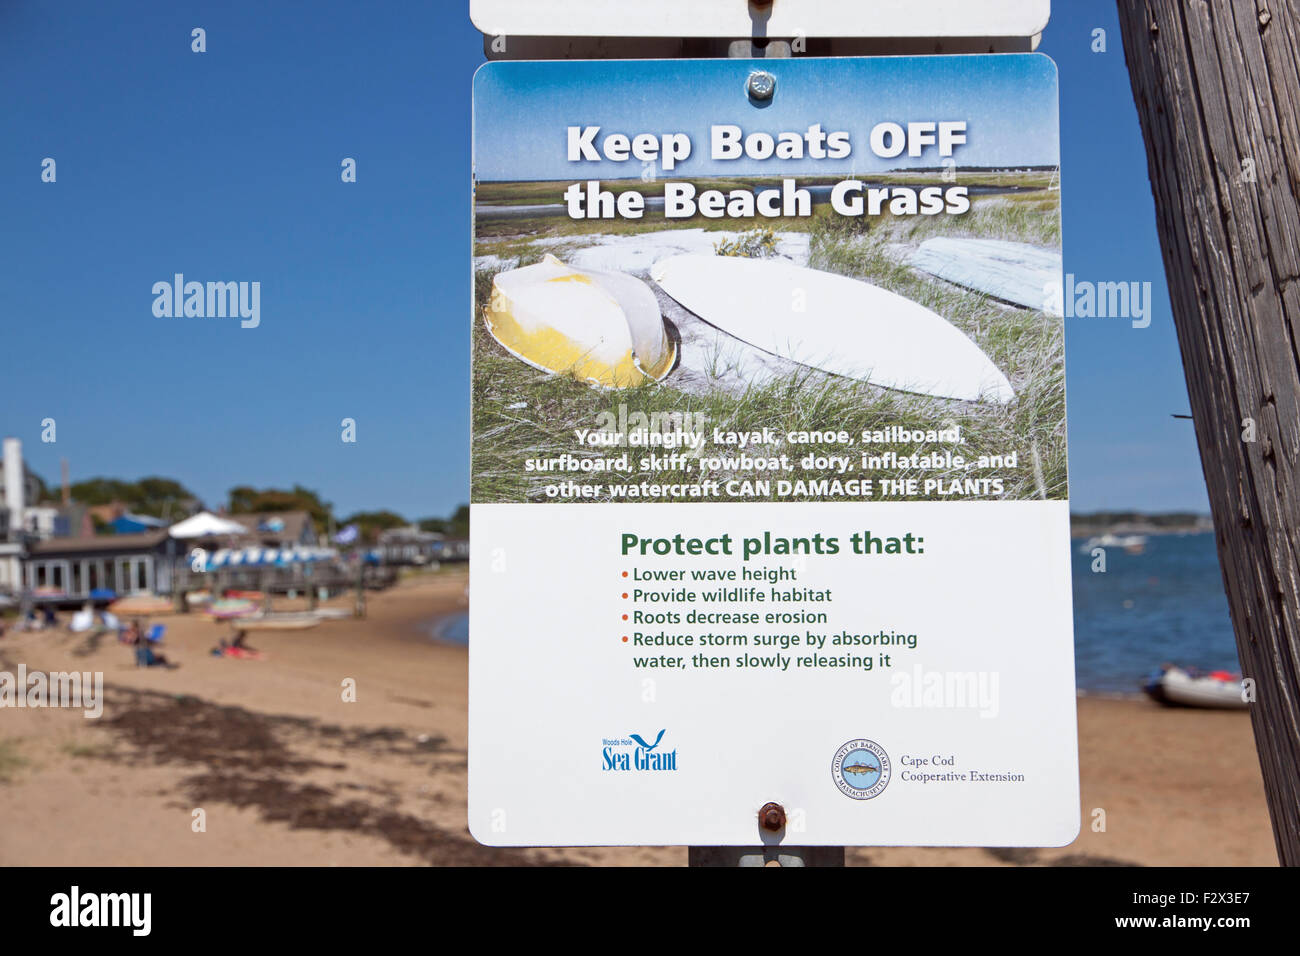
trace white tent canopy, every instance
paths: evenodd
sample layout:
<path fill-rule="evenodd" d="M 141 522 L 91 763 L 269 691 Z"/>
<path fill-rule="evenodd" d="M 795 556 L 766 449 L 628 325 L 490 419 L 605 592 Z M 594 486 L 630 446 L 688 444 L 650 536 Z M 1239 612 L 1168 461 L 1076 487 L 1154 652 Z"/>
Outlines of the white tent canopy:
<path fill-rule="evenodd" d="M 204 511 L 196 514 L 172 526 L 169 530 L 170 537 L 181 539 L 189 539 L 228 535 L 247 535 L 250 529 L 239 523 Z"/>

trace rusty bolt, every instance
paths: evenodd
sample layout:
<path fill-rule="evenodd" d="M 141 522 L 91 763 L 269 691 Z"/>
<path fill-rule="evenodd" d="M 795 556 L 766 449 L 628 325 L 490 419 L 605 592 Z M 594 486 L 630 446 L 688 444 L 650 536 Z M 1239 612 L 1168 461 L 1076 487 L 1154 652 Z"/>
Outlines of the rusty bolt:
<path fill-rule="evenodd" d="M 786 823 L 786 815 L 782 806 L 774 802 L 769 802 L 762 806 L 758 813 L 759 822 L 763 829 L 773 832 L 777 832 L 783 829 Z"/>

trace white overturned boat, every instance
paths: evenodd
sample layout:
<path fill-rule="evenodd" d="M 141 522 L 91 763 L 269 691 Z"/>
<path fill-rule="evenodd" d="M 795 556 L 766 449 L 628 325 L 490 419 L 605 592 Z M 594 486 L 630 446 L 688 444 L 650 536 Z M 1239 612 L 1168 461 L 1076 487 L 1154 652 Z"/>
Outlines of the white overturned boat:
<path fill-rule="evenodd" d="M 313 611 L 294 612 L 263 614 L 254 615 L 238 619 L 234 625 L 238 630 L 303 630 L 320 624 L 323 619 Z"/>
<path fill-rule="evenodd" d="M 493 281 L 493 290 L 484 316 L 488 331 L 507 352 L 539 370 L 567 375 L 600 387 L 625 388 L 660 380 L 673 369 L 677 352 L 667 333 L 655 296 L 643 281 L 627 274 L 574 269 L 548 253 L 542 262 L 498 274 Z"/>
<path fill-rule="evenodd" d="M 320 620 L 336 620 L 349 618 L 354 616 L 354 611 L 348 608 L 320 608 L 310 613 L 315 614 Z"/>
<path fill-rule="evenodd" d="M 1165 705 L 1221 709 L 1245 709 L 1248 705 L 1244 699 L 1240 677 L 1219 671 L 1203 675 L 1175 666 L 1166 666 L 1159 675 L 1144 687 L 1144 691 L 1155 700 Z"/>
<path fill-rule="evenodd" d="M 1140 554 L 1144 553 L 1148 539 L 1146 535 L 1139 534 L 1119 535 L 1109 532 L 1100 536 L 1095 536 L 1087 540 L 1081 549 L 1085 553 L 1090 553 L 1095 547 L 1112 548 L 1121 548 L 1131 554 Z"/>
<path fill-rule="evenodd" d="M 1006 404 L 1015 396 L 1009 381 L 976 344 L 942 316 L 896 293 L 850 277 L 800 267 L 780 260 L 682 254 L 657 262 L 650 271 L 653 279 L 673 299 L 711 325 L 763 351 L 797 363 L 883 387 L 946 398 Z"/>
<path fill-rule="evenodd" d="M 998 240 L 950 238 L 944 237 L 926 240 L 912 256 L 911 263 L 915 268 L 950 282 L 1016 305 L 1062 317 L 1063 309 L 1049 292 L 1062 288 L 1062 258 L 1061 253 L 1025 244 Z"/>

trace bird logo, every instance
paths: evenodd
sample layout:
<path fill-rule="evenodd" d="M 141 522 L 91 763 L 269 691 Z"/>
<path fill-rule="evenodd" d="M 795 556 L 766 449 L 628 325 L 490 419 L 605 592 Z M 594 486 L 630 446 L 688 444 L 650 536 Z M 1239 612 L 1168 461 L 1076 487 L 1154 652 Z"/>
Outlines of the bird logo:
<path fill-rule="evenodd" d="M 629 734 L 629 737 L 637 743 L 642 748 L 647 751 L 652 751 L 658 747 L 666 731 L 666 728 L 660 730 L 653 744 L 647 744 L 645 740 L 640 736 L 636 734 Z"/>

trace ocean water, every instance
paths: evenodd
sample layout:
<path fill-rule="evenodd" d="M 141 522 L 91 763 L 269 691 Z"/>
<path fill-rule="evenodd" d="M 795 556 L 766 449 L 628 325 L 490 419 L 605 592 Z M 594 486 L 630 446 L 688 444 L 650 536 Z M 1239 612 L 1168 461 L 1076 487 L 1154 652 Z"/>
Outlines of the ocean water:
<path fill-rule="evenodd" d="M 468 613 L 463 611 L 443 617 L 432 622 L 428 628 L 430 635 L 436 640 L 449 643 L 466 645 L 468 641 Z"/>
<path fill-rule="evenodd" d="M 1155 535 L 1148 538 L 1145 553 L 1130 556 L 1120 548 L 1106 548 L 1106 573 L 1093 573 L 1092 558 L 1080 538 L 1073 541 L 1073 580 L 1077 685 L 1085 691 L 1136 692 L 1146 677 L 1166 662 L 1205 669 L 1239 670 L 1235 646 L 1213 534 Z"/>
<path fill-rule="evenodd" d="M 1150 536 L 1144 554 L 1131 556 L 1119 548 L 1106 548 L 1107 572 L 1094 573 L 1082 539 L 1072 541 L 1073 580 L 1077 686 L 1090 692 L 1137 693 L 1145 679 L 1165 662 L 1208 669 L 1240 670 L 1212 534 Z M 464 612 L 435 621 L 429 630 L 435 639 L 464 645 L 468 640 L 468 615 Z"/>

